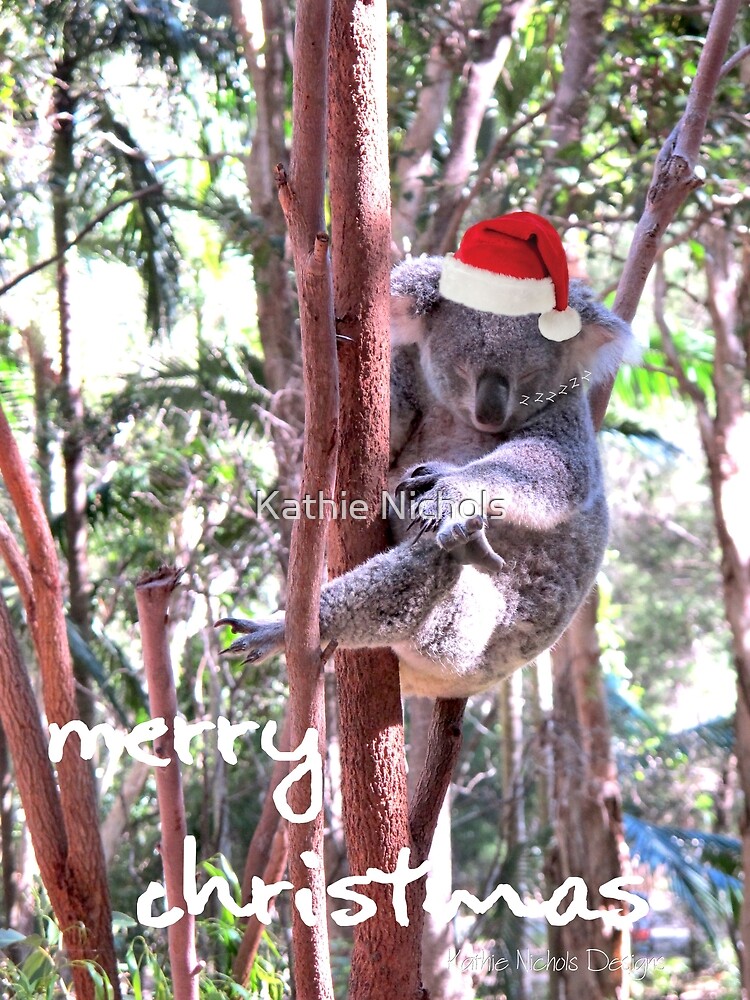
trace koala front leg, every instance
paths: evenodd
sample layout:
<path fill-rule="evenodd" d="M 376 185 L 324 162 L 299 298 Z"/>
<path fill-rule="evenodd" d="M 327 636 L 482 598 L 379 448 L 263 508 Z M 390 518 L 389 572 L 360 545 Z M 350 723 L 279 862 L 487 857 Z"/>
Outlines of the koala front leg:
<path fill-rule="evenodd" d="M 435 605 L 455 585 L 461 571 L 461 563 L 425 537 L 415 542 L 407 541 L 375 557 L 325 585 L 321 593 L 320 622 L 321 642 L 326 643 L 334 640 L 344 648 L 388 646 L 413 636 Z M 215 626 L 227 626 L 241 635 L 223 652 L 243 657 L 243 662 L 259 662 L 284 649 L 285 619 L 281 616 L 276 620 L 251 621 L 222 617 Z"/>

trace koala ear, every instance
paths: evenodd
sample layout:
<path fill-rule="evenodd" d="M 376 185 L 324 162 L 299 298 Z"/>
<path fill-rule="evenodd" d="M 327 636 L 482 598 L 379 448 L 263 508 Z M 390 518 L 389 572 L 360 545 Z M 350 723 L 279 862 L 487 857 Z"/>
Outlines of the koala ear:
<path fill-rule="evenodd" d="M 439 285 L 442 266 L 442 258 L 424 256 L 403 262 L 395 267 L 391 274 L 391 340 L 393 345 L 402 345 L 421 342 L 425 331 L 425 315 L 435 309 L 441 300 Z"/>
<path fill-rule="evenodd" d="M 622 362 L 637 363 L 641 352 L 629 325 L 596 300 L 591 290 L 582 282 L 575 280 L 570 283 L 569 301 L 571 306 L 579 312 L 582 325 L 581 333 L 569 342 L 578 363 L 592 372 L 590 384 L 598 384 L 615 375 Z"/>

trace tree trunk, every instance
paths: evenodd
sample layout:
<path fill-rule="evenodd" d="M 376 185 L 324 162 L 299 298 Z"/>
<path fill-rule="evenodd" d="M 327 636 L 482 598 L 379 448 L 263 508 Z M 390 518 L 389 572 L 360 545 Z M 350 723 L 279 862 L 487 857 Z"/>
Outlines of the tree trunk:
<path fill-rule="evenodd" d="M 502 763 L 502 781 L 501 790 L 503 805 L 499 826 L 500 840 L 505 844 L 506 855 L 526 842 L 525 796 L 522 770 L 524 762 L 523 688 L 524 676 L 522 671 L 518 670 L 502 682 L 498 695 L 501 705 Z M 522 963 L 515 974 L 515 1000 L 526 1000 L 528 993 L 528 971 Z M 517 924 L 517 949 L 522 952 L 526 942 L 526 931 L 524 923 L 521 919 Z M 522 878 L 516 886 L 516 890 L 522 897 L 529 891 L 526 882 Z"/>
<path fill-rule="evenodd" d="M 457 945 L 456 929 L 453 922 L 447 922 L 430 913 L 425 913 L 422 945 L 422 978 L 429 995 L 440 1000 L 468 1000 L 473 994 L 470 976 L 461 971 L 460 961 L 456 959 Z M 452 893 L 452 846 L 450 797 L 446 796 L 441 807 L 429 854 L 432 867 L 424 885 L 429 888 L 430 897 L 448 904 Z M 410 698 L 408 702 L 408 784 L 410 801 L 414 800 L 418 779 L 425 766 L 433 708 L 432 700 L 425 698 Z"/>
<path fill-rule="evenodd" d="M 270 430 L 277 462 L 279 494 L 285 498 L 295 498 L 299 491 L 304 415 L 302 392 L 300 342 L 295 319 L 288 264 L 284 251 L 286 224 L 274 181 L 275 166 L 288 158 L 284 142 L 285 78 L 285 4 L 280 0 L 261 0 L 264 37 L 262 66 L 256 42 L 249 30 L 241 0 L 229 0 L 233 24 L 243 42 L 245 60 L 255 95 L 256 119 L 251 152 L 246 165 L 246 175 L 253 213 L 263 219 L 263 229 L 254 247 L 253 264 L 259 333 L 263 350 L 266 385 L 273 395 L 271 409 L 275 417 Z M 283 573 L 287 575 L 292 521 L 282 519 L 278 524 L 282 541 L 280 556 Z"/>
<path fill-rule="evenodd" d="M 37 325 L 30 325 L 22 334 L 31 364 L 33 375 L 36 461 L 39 469 L 39 489 L 42 502 L 47 518 L 51 521 L 52 468 L 53 458 L 52 447 L 54 439 L 54 431 L 49 411 L 52 393 L 55 389 L 57 378 L 53 371 L 51 359 L 47 354 L 43 336 Z"/>
<path fill-rule="evenodd" d="M 14 904 L 10 911 L 8 926 L 27 936 L 34 933 L 37 929 L 34 896 L 35 881 L 39 876 L 39 870 L 35 857 L 28 824 L 24 823 L 18 832 L 15 844 L 15 868 L 12 874 L 16 895 Z"/>
<path fill-rule="evenodd" d="M 64 251 L 68 244 L 70 233 L 69 214 L 70 206 L 68 189 L 75 172 L 74 151 L 74 120 L 76 100 L 72 87 L 74 66 L 72 60 L 63 59 L 55 65 L 52 118 L 53 134 L 52 191 L 54 248 L 59 257 L 56 264 L 56 286 L 58 309 L 61 365 L 59 386 L 61 415 L 64 427 L 62 444 L 65 496 L 64 530 L 70 616 L 86 642 L 91 638 L 91 594 L 87 556 L 88 525 L 84 454 L 84 410 L 79 378 L 74 369 L 67 255 Z M 75 664 L 79 717 L 91 727 L 94 723 L 94 707 L 90 675 Z"/>
<path fill-rule="evenodd" d="M 715 335 L 713 380 L 716 402 L 715 417 L 711 418 L 698 390 L 691 389 L 683 369 L 677 368 L 681 388 L 696 404 L 702 443 L 708 466 L 715 520 L 722 556 L 723 591 L 726 615 L 730 627 L 737 678 L 736 750 L 744 802 L 741 819 L 743 872 L 750 873 L 750 523 L 747 517 L 747 498 L 750 494 L 750 406 L 747 401 L 750 358 L 750 241 L 721 222 L 705 232 L 709 308 Z M 750 995 L 750 897 L 745 893 L 740 921 L 743 997 Z M 660 323 L 666 350 L 673 363 L 679 365 L 673 343 L 664 324 Z M 734 240 L 740 244 L 735 251 Z"/>
<path fill-rule="evenodd" d="M 12 536 L 0 532 L 0 548 L 20 591 L 41 672 L 44 704 L 47 719 L 61 727 L 77 717 L 74 680 L 66 631 L 57 554 L 46 517 L 4 413 L 0 405 L 0 471 L 22 529 L 28 555 L 25 560 Z M 99 832 L 99 820 L 95 786 L 90 764 L 80 757 L 80 740 L 71 735 L 57 769 L 63 820 L 54 822 L 55 835 L 61 842 L 45 860 L 36 854 L 44 877 L 43 859 L 48 866 L 48 876 L 67 871 L 65 886 L 74 910 L 80 900 L 84 901 L 75 919 L 85 925 L 87 954 L 96 958 L 110 977 L 116 1000 L 120 996 L 111 923 L 111 908 L 105 863 Z M 33 782 L 22 801 L 28 817 L 29 796 L 34 797 L 36 787 Z M 87 975 L 79 993 L 82 1000 L 92 995 L 86 984 L 90 982 Z M 26 749 L 12 752 L 18 773 L 19 753 Z M 64 869 L 60 868 L 59 850 L 64 850 Z M 64 928 L 67 911 L 58 915 Z M 9 723 L 4 719 L 6 733 L 11 742 Z M 34 701 L 33 710 L 38 721 L 38 710 Z"/>
<path fill-rule="evenodd" d="M 588 888 L 590 909 L 611 909 L 612 904 L 601 897 L 597 887 L 623 874 L 622 863 L 628 853 L 623 834 L 619 785 L 610 746 L 610 735 L 599 662 L 599 649 L 596 634 L 596 592 L 592 592 L 553 651 L 555 785 L 553 819 L 554 843 L 548 859 L 547 876 L 551 893 L 570 876 L 582 877 Z M 557 1000 L 603 1000 L 617 997 L 623 974 L 619 970 L 622 934 L 617 928 L 606 934 L 603 921 L 575 919 L 565 926 L 549 928 L 550 954 L 567 959 L 562 969 L 551 974 L 551 996 Z M 601 972 L 589 968 L 588 949 L 598 949 L 608 957 L 595 964 L 608 966 Z"/>
<path fill-rule="evenodd" d="M 13 836 L 15 821 L 15 813 L 13 791 L 14 783 L 11 768 L 11 762 L 5 732 L 0 721 L 0 854 L 2 858 L 2 885 L 3 907 L 2 915 L 5 926 L 11 927 L 11 912 L 15 905 L 17 895 L 14 877 L 18 868 Z"/>
<path fill-rule="evenodd" d="M 501 5 L 499 12 L 489 29 L 481 38 L 474 57 L 465 70 L 466 81 L 453 113 L 454 128 L 452 133 L 450 152 L 445 162 L 437 206 L 428 230 L 420 244 L 423 249 L 443 254 L 452 248 L 446 245 L 445 236 L 449 228 L 456 205 L 461 201 L 464 187 L 471 173 L 476 157 L 476 147 L 480 129 L 498 78 L 510 50 L 512 33 L 531 6 L 530 0 L 510 0 Z"/>
<path fill-rule="evenodd" d="M 297 6 L 294 64 L 293 145 L 289 176 L 278 168 L 279 197 L 288 226 L 294 257 L 300 309 L 305 392 L 305 430 L 301 492 L 306 496 L 333 497 L 339 436 L 339 406 L 333 298 L 328 236 L 324 227 L 327 97 L 330 9 L 329 0 L 306 0 Z M 286 650 L 290 692 L 289 705 L 290 747 L 299 747 L 308 729 L 316 729 L 321 763 L 325 756 L 325 705 L 319 623 L 319 609 L 330 511 L 326 508 L 318 518 L 304 518 L 294 521 L 290 560 Z M 324 818 L 322 806 L 311 820 L 289 823 L 289 874 L 299 902 L 304 891 L 316 920 L 311 927 L 298 907 L 293 910 L 294 969 L 295 991 L 299 1000 L 333 1000 L 333 991 L 327 933 L 324 858 Z M 309 778 L 292 784 L 288 801 L 295 814 L 305 814 L 310 804 L 311 782 Z M 304 863 L 314 857 L 315 865 Z"/>
<path fill-rule="evenodd" d="M 560 164 L 560 153 L 570 144 L 580 140 L 582 125 L 589 104 L 591 79 L 602 47 L 603 35 L 602 21 L 608 0 L 570 0 L 568 33 L 563 58 L 563 70 L 549 114 L 548 127 L 551 144 L 545 147 L 544 166 L 535 194 L 538 210 L 543 213 L 550 211 L 551 192 L 550 188 L 555 168 Z"/>
<path fill-rule="evenodd" d="M 155 776 L 161 836 L 161 852 L 168 907 L 180 907 L 183 915 L 167 928 L 171 975 L 175 994 L 182 1000 L 197 1000 L 199 992 L 195 931 L 195 916 L 188 911 L 184 890 L 186 819 L 180 764 L 175 752 L 174 737 L 174 724 L 177 713 L 177 699 L 174 676 L 171 664 L 167 631 L 170 599 L 182 572 L 165 566 L 154 573 L 143 577 L 136 584 L 135 591 L 151 717 L 165 722 L 168 731 L 154 741 L 154 754 L 169 761 L 167 767 L 156 767 Z"/>
<path fill-rule="evenodd" d="M 120 997 L 113 949 L 102 948 L 96 924 L 92 924 L 92 911 L 97 911 L 96 898 L 88 895 L 87 886 L 70 860 L 71 846 L 59 797 L 35 698 L 13 631 L 8 609 L 0 593 L 0 665 L 2 669 L 0 688 L 0 718 L 15 765 L 15 777 L 43 882 L 49 895 L 57 922 L 62 929 L 66 949 L 71 961 L 92 960 L 105 968 L 113 985 L 115 997 Z M 94 983 L 84 965 L 74 963 L 72 972 L 78 1000 L 96 1000 Z M 3 855 L 3 868 L 10 864 Z"/>
<path fill-rule="evenodd" d="M 385 523 L 379 516 L 381 495 L 386 483 L 389 449 L 389 310 L 390 218 L 385 77 L 386 13 L 384 0 L 334 0 L 332 9 L 329 132 L 329 166 L 334 262 L 334 289 L 337 332 L 347 338 L 340 349 L 342 438 L 337 489 L 366 502 L 370 521 L 340 520 L 332 540 L 331 568 L 340 575 L 383 549 L 387 543 Z M 395 869 L 399 851 L 410 846 L 399 682 L 396 658 L 389 651 L 347 651 L 337 655 L 344 820 L 350 871 L 362 875 L 370 866 L 389 873 Z M 367 892 L 377 905 L 377 913 L 355 927 L 349 1000 L 418 1000 L 421 918 L 411 910 L 409 927 L 403 927 L 394 920 L 389 886 L 371 885 Z"/>

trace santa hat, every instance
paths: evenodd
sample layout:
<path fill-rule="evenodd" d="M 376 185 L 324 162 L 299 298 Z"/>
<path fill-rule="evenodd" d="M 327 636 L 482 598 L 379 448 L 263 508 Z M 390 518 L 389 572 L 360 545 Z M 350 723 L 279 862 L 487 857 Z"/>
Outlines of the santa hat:
<path fill-rule="evenodd" d="M 559 234 L 547 220 L 533 213 L 516 212 L 478 223 L 466 230 L 457 253 L 445 255 L 439 290 L 443 297 L 471 308 L 503 315 L 522 315 L 539 312 L 539 327 L 543 336 L 553 341 L 564 341 L 576 335 L 582 329 L 579 314 L 568 305 L 568 264 Z"/>

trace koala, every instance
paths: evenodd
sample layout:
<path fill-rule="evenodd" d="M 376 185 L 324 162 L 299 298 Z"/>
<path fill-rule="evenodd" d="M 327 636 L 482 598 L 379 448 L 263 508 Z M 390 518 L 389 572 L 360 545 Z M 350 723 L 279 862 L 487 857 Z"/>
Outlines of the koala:
<path fill-rule="evenodd" d="M 323 586 L 320 611 L 321 641 L 347 647 L 392 647 L 399 659 L 403 694 L 460 699 L 485 691 L 555 643 L 590 590 L 602 560 L 608 536 L 608 518 L 599 457 L 585 389 L 613 374 L 632 343 L 629 327 L 600 304 L 581 282 L 570 282 L 570 301 L 581 317 L 582 332 L 561 344 L 541 337 L 536 315 L 503 316 L 468 307 L 440 296 L 441 257 L 427 257 L 404 262 L 392 273 L 391 454 L 388 508 L 393 547 Z M 231 618 L 218 621 L 240 635 L 225 651 L 255 663 L 284 649 L 284 620 L 249 621 Z"/>

